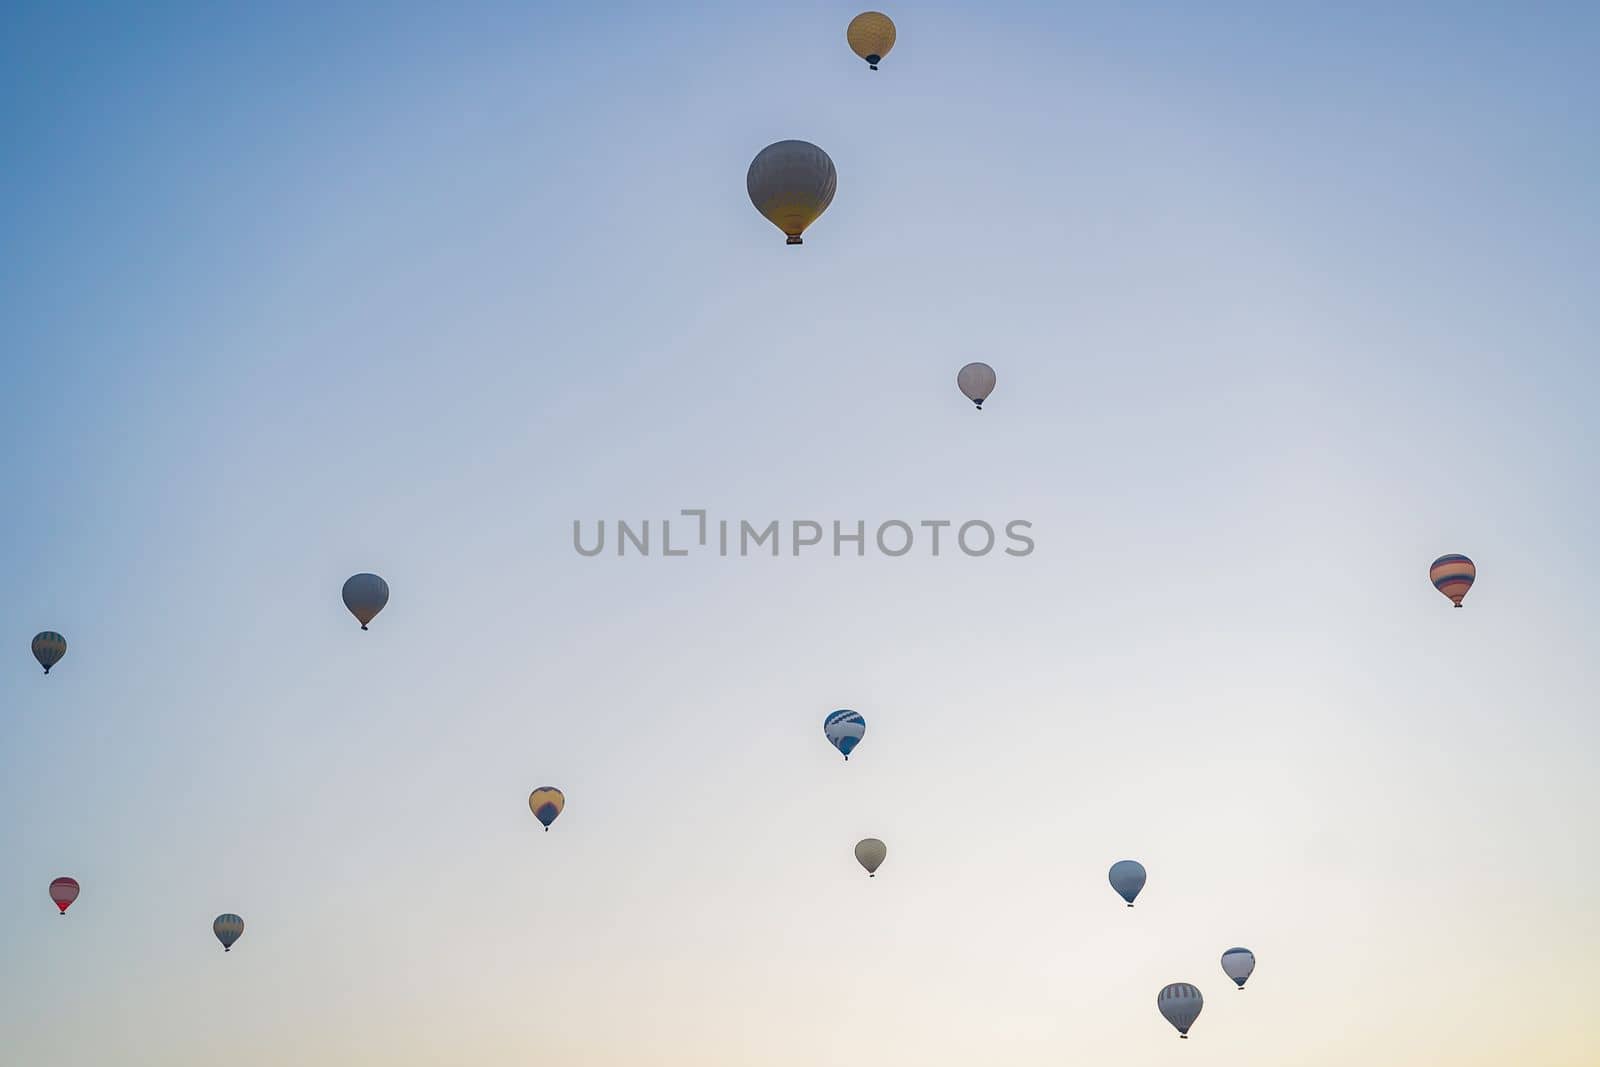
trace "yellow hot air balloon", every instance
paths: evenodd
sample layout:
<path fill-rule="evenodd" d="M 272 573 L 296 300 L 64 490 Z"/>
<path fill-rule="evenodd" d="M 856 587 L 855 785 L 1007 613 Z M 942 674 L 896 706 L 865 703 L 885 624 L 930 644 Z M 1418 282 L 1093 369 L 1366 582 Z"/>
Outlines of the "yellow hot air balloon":
<path fill-rule="evenodd" d="M 830 156 L 816 145 L 800 140 L 785 140 L 767 146 L 753 159 L 747 174 L 747 190 L 753 204 L 761 214 L 784 232 L 790 245 L 802 244 L 802 234 L 830 205 L 836 190 L 836 171 Z"/>
<path fill-rule="evenodd" d="M 878 63 L 891 51 L 896 39 L 896 28 L 891 19 L 882 13 L 873 10 L 859 14 L 851 21 L 847 29 L 847 40 L 852 50 L 869 64 L 870 70 L 878 70 Z"/>
<path fill-rule="evenodd" d="M 560 789 L 550 786 L 540 786 L 530 794 L 528 802 L 530 809 L 548 832 L 550 826 L 564 809 L 564 796 Z"/>

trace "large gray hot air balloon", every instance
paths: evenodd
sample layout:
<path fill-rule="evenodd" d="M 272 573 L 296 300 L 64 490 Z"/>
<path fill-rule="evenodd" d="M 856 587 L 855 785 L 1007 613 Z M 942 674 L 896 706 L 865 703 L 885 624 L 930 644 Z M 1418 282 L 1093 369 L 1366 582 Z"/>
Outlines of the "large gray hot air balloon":
<path fill-rule="evenodd" d="M 367 630 L 369 624 L 386 605 L 389 599 L 389 588 L 385 580 L 375 574 L 361 573 L 351 577 L 344 583 L 342 594 L 345 606 L 361 624 L 361 630 Z"/>
<path fill-rule="evenodd" d="M 1187 1039 L 1189 1030 L 1202 1010 L 1203 1000 L 1201 993 L 1195 986 L 1187 983 L 1173 983 L 1163 988 L 1158 995 L 1158 1007 L 1163 1017 L 1179 1031 L 1180 1037 Z"/>
<path fill-rule="evenodd" d="M 1222 970 L 1233 980 L 1241 991 L 1252 973 L 1255 965 L 1255 958 L 1252 952 L 1246 948 L 1237 947 L 1228 949 L 1221 957 Z"/>
<path fill-rule="evenodd" d="M 215 919 L 213 925 L 213 933 L 227 952 L 231 951 L 232 945 L 238 941 L 244 930 L 244 922 L 239 915 L 228 913 L 224 913 Z"/>
<path fill-rule="evenodd" d="M 963 394 L 981 410 L 984 400 L 993 392 L 997 381 L 995 371 L 988 365 L 981 362 L 974 362 L 966 365 L 958 372 L 958 386 Z"/>
<path fill-rule="evenodd" d="M 787 245 L 803 244 L 802 234 L 829 206 L 835 195 L 837 176 L 832 159 L 818 146 L 801 140 L 785 140 L 767 146 L 752 161 L 747 174 L 747 191 L 752 202 L 759 212 L 787 235 Z"/>
<path fill-rule="evenodd" d="M 1127 903 L 1130 908 L 1134 906 L 1134 901 L 1146 883 L 1146 872 L 1142 864 L 1133 860 L 1122 860 L 1113 864 L 1109 872 L 1109 880 L 1112 887 Z"/>
<path fill-rule="evenodd" d="M 873 838 L 867 838 L 857 843 L 854 850 L 855 857 L 858 861 L 867 871 L 870 877 L 875 877 L 875 872 L 881 865 L 886 857 L 886 845 L 880 840 Z"/>

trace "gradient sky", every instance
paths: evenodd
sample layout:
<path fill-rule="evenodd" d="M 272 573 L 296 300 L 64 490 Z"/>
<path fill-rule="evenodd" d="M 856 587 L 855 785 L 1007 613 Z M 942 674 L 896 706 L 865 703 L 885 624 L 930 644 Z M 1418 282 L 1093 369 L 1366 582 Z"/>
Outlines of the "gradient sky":
<path fill-rule="evenodd" d="M 0 1060 L 20 1067 L 543 1064 L 606 1067 L 1043 1064 L 1588 1066 L 1600 1059 L 1593 967 L 1600 954 L 1594 556 L 1600 526 L 1595 354 L 1600 17 L 1590 4 L 990 4 L 899 4 L 900 43 L 876 75 L 845 48 L 846 5 L 10 5 L 0 39 L 0 446 L 0 804 Z M 1030 557 L 579 558 L 570 523 L 667 517 L 696 506 L 733 520 L 1030 519 L 1038 547 Z M 747 202 L 744 171 L 761 146 L 795 136 L 823 145 L 839 169 L 837 201 L 795 250 Z M 346 575 L 383 573 L 394 599 L 366 635 L 338 603 Z M 1446 551 L 1472 555 L 1481 578 L 1460 612 L 1430 588 L 1427 564 Z M 1185 1044 L 1155 1012 L 1159 987 L 1194 981 L 1208 1005 Z M 869 717 L 867 740 L 847 765 L 822 740 L 821 716 L 839 706 Z M 979 415 L 953 386 L 969 359 L 994 364 L 1000 387 Z M 1137 909 L 1122 908 L 1104 872 L 1127 855 L 1151 870 Z M 524 798 L 548 782 L 569 798 L 552 833 L 539 833 Z M 47 680 L 26 646 L 41 628 L 66 633 L 69 655 Z M 1235 943 L 1259 956 L 1249 989 L 1235 994 L 1217 961 Z M 889 843 L 888 863 L 869 883 L 850 853 L 869 834 Z M 55 918 L 45 887 L 63 873 L 85 886 L 68 919 Z M 225 957 L 209 931 L 219 911 L 244 915 L 245 938 Z"/>

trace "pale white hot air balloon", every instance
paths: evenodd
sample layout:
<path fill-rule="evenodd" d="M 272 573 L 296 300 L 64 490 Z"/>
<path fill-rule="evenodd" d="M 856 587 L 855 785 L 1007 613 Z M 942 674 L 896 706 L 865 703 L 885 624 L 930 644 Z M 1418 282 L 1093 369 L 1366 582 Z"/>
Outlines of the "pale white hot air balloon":
<path fill-rule="evenodd" d="M 369 624 L 386 605 L 389 599 L 389 588 L 384 579 L 374 574 L 361 573 L 352 576 L 343 584 L 342 595 L 345 606 L 360 623 L 362 630 L 367 630 Z"/>
<path fill-rule="evenodd" d="M 869 877 L 875 877 L 875 873 L 884 861 L 886 857 L 886 845 L 880 840 L 873 838 L 867 838 L 857 843 L 854 850 L 855 857 L 864 869 L 869 873 Z"/>
<path fill-rule="evenodd" d="M 752 161 L 747 174 L 747 190 L 752 203 L 761 214 L 786 234 L 788 245 L 803 244 L 802 234 L 830 206 L 836 191 L 837 176 L 833 162 L 826 152 L 814 144 L 798 140 L 784 140 L 767 146 Z"/>
<path fill-rule="evenodd" d="M 1244 987 L 1245 983 L 1252 973 L 1255 965 L 1255 957 L 1249 949 L 1238 947 L 1228 949 L 1221 957 L 1221 966 L 1227 976 L 1232 979 L 1241 991 Z"/>
<path fill-rule="evenodd" d="M 958 386 L 963 394 L 981 410 L 984 402 L 996 387 L 996 374 L 990 366 L 981 362 L 974 362 L 966 365 L 958 372 Z"/>
<path fill-rule="evenodd" d="M 1203 997 L 1196 987 L 1187 983 L 1173 983 L 1163 988 L 1158 995 L 1158 1008 L 1165 1019 L 1179 1031 L 1180 1037 L 1187 1038 L 1189 1030 L 1199 1016 L 1203 1006 Z"/>

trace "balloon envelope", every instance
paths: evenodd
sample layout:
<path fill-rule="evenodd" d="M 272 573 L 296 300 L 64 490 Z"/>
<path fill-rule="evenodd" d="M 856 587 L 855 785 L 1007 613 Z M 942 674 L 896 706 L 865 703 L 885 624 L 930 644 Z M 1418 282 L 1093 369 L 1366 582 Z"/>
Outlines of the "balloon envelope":
<path fill-rule="evenodd" d="M 50 897 L 63 915 L 80 894 L 80 885 L 74 878 L 62 876 L 52 881 L 49 888 Z"/>
<path fill-rule="evenodd" d="M 232 945 L 238 941 L 244 930 L 244 921 L 240 916 L 230 913 L 220 915 L 214 920 L 213 927 L 214 934 L 226 951 L 231 951 Z"/>
<path fill-rule="evenodd" d="M 896 27 L 888 16 L 876 11 L 869 11 L 856 15 L 847 28 L 847 40 L 852 50 L 869 64 L 870 69 L 878 70 L 878 63 L 891 51 L 896 39 Z"/>
<path fill-rule="evenodd" d="M 1179 1031 L 1180 1036 L 1186 1038 L 1189 1030 L 1202 1010 L 1203 1000 L 1201 993 L 1195 986 L 1187 983 L 1173 983 L 1163 988 L 1158 995 L 1158 1007 L 1163 1017 Z"/>
<path fill-rule="evenodd" d="M 752 202 L 759 212 L 787 235 L 787 244 L 803 244 L 802 234 L 829 206 L 835 195 L 837 177 L 833 161 L 821 148 L 808 142 L 797 140 L 785 140 L 767 146 L 752 161 L 747 174 L 747 191 Z"/>
<path fill-rule="evenodd" d="M 984 401 L 992 392 L 996 385 L 996 375 L 992 368 L 980 362 L 966 364 L 958 373 L 958 386 L 963 394 L 980 409 Z"/>
<path fill-rule="evenodd" d="M 545 786 L 538 788 L 531 793 L 528 800 L 529 808 L 547 830 L 564 809 L 564 796 L 560 790 L 553 787 Z"/>
<path fill-rule="evenodd" d="M 344 604 L 360 623 L 363 630 L 367 629 L 369 624 L 386 605 L 389 599 L 389 588 L 385 580 L 375 574 L 361 573 L 348 578 L 341 590 Z"/>
<path fill-rule="evenodd" d="M 1255 964 L 1255 958 L 1252 952 L 1246 948 L 1237 947 L 1228 949 L 1221 957 L 1222 968 L 1241 990 L 1253 971 Z"/>
<path fill-rule="evenodd" d="M 1475 581 L 1476 571 L 1475 565 L 1468 557 L 1458 554 L 1448 554 L 1435 560 L 1430 569 L 1430 579 L 1438 591 L 1451 600 L 1458 609 L 1462 606 L 1462 601 Z"/>
<path fill-rule="evenodd" d="M 875 872 L 881 865 L 886 857 L 886 845 L 880 840 L 874 838 L 862 839 L 855 847 L 854 852 L 856 858 L 862 867 L 866 869 L 870 876 L 875 877 Z"/>
<path fill-rule="evenodd" d="M 51 668 L 63 658 L 67 649 L 66 639 L 60 634 L 52 631 L 43 631 L 34 637 L 31 644 L 33 655 L 43 668 L 45 674 L 49 673 Z"/>
<path fill-rule="evenodd" d="M 847 759 L 863 736 L 866 724 L 864 719 L 859 713 L 846 709 L 842 709 L 829 713 L 825 718 L 824 725 L 825 735 L 830 743 Z"/>
<path fill-rule="evenodd" d="M 1122 860 L 1112 865 L 1109 872 L 1109 881 L 1113 888 L 1127 903 L 1130 908 L 1146 882 L 1146 870 L 1139 862 L 1131 860 Z"/>

